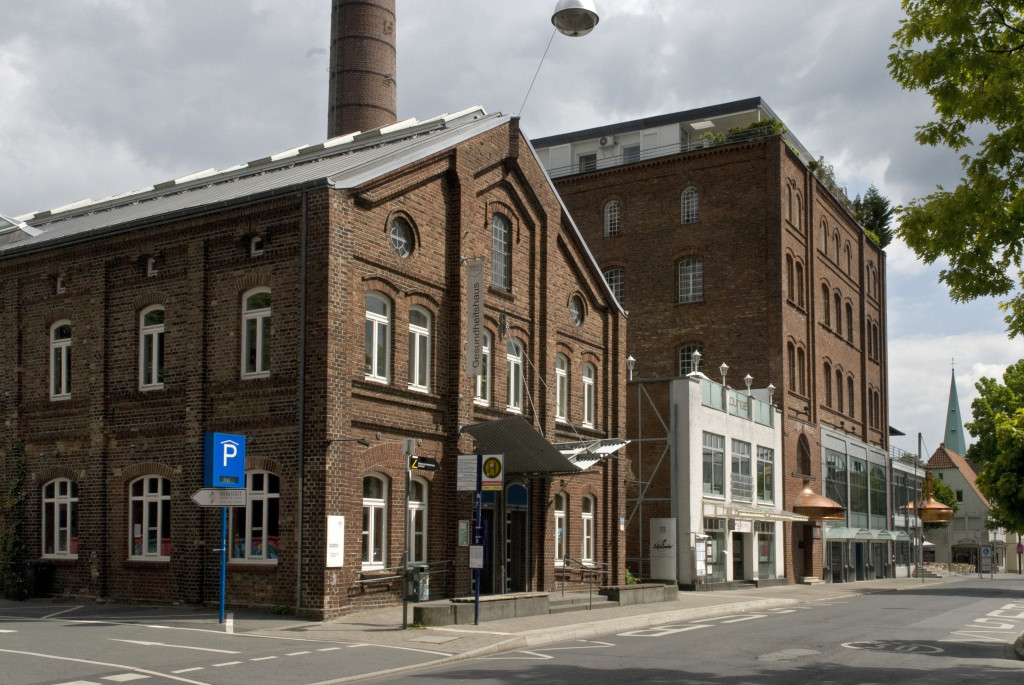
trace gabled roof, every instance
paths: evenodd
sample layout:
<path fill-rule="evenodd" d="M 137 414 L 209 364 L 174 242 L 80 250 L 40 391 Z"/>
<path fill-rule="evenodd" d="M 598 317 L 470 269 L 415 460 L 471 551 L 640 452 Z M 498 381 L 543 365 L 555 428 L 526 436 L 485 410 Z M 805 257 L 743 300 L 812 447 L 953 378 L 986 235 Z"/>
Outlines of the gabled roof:
<path fill-rule="evenodd" d="M 315 187 L 351 188 L 379 176 L 458 144 L 478 134 L 508 122 L 512 117 L 498 114 L 488 115 L 482 108 L 473 107 L 454 114 L 444 115 L 423 121 L 412 119 L 373 131 L 353 133 L 318 144 L 298 147 L 220 171 L 209 169 L 139 190 L 97 201 L 85 200 L 51 210 L 20 216 L 8 222 L 22 227 L 17 240 L 3 241 L 7 233 L 0 224 L 0 257 L 33 251 L 63 243 L 76 242 L 107 233 L 116 233 L 150 223 L 210 211 Z"/>
<path fill-rule="evenodd" d="M 975 471 L 964 457 L 948 448 L 944 444 L 940 444 L 939 448 L 934 452 L 925 466 L 930 469 L 957 469 L 986 507 L 992 508 L 986 497 L 981 493 L 976 484 L 976 475 Z"/>

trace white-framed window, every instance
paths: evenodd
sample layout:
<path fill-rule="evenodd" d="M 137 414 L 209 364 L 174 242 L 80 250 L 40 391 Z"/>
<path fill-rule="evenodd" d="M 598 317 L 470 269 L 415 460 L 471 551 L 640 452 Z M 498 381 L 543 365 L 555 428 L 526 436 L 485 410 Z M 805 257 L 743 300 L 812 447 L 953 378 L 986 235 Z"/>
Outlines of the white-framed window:
<path fill-rule="evenodd" d="M 165 310 L 161 305 L 154 305 L 143 310 L 140 315 L 139 383 L 140 390 L 151 390 L 163 388 L 164 382 L 164 356 Z"/>
<path fill-rule="evenodd" d="M 682 259 L 678 264 L 678 303 L 684 303 L 699 302 L 703 300 L 703 269 L 702 260 L 698 258 Z"/>
<path fill-rule="evenodd" d="M 606 204 L 604 210 L 604 237 L 618 235 L 620 231 L 620 205 L 618 201 L 613 200 Z"/>
<path fill-rule="evenodd" d="M 554 524 L 555 528 L 554 553 L 554 566 L 560 566 L 564 565 L 564 559 L 566 552 L 566 534 L 565 523 L 567 503 L 567 495 L 563 492 L 559 492 L 555 494 L 554 511 Z"/>
<path fill-rule="evenodd" d="M 685 224 L 698 222 L 698 193 L 695 187 L 689 186 L 681 193 L 681 223 Z"/>
<path fill-rule="evenodd" d="M 147 258 L 146 269 L 146 273 L 147 277 L 154 277 L 158 275 L 157 260 L 156 256 L 151 256 Z"/>
<path fill-rule="evenodd" d="M 409 505 L 409 521 L 411 538 L 409 542 L 409 563 L 427 563 L 428 490 L 429 486 L 426 480 L 419 478 L 413 478 L 410 482 Z"/>
<path fill-rule="evenodd" d="M 278 559 L 279 542 L 280 480 L 277 475 L 263 470 L 246 471 L 245 479 L 246 483 L 247 507 L 232 507 L 230 525 L 230 554 L 232 559 L 259 561 L 274 561 Z"/>
<path fill-rule="evenodd" d="M 581 540 L 582 544 L 581 553 L 581 561 L 584 563 L 592 563 L 595 557 L 594 550 L 594 529 L 595 507 L 595 498 L 591 495 L 586 495 L 581 498 Z"/>
<path fill-rule="evenodd" d="M 42 491 L 42 549 L 44 557 L 77 557 L 78 549 L 78 495 L 77 484 L 67 478 L 57 478 L 45 484 Z"/>
<path fill-rule="evenodd" d="M 556 420 L 565 421 L 568 416 L 568 398 L 569 394 L 568 371 L 568 360 L 566 356 L 561 354 L 557 354 L 555 371 L 556 381 Z"/>
<path fill-rule="evenodd" d="M 758 502 L 770 503 L 774 503 L 774 449 L 762 446 L 757 446 L 757 482 L 756 489 Z"/>
<path fill-rule="evenodd" d="M 129 559 L 168 559 L 171 554 L 170 513 L 170 480 L 156 475 L 146 475 L 132 481 L 129 486 Z"/>
<path fill-rule="evenodd" d="M 724 436 L 703 432 L 703 490 L 704 494 L 724 495 L 724 454 L 725 440 Z"/>
<path fill-rule="evenodd" d="M 684 376 L 701 369 L 695 367 L 693 360 L 693 353 L 696 352 L 703 354 L 703 346 L 696 344 L 685 344 L 680 347 L 679 352 L 679 375 Z"/>
<path fill-rule="evenodd" d="M 623 270 L 620 268 L 613 268 L 604 272 L 604 277 L 613 295 L 618 303 L 622 305 L 623 289 Z"/>
<path fill-rule="evenodd" d="M 490 402 L 490 390 L 492 350 L 492 336 L 490 332 L 484 331 L 482 338 L 481 367 L 480 374 L 475 379 L 474 403 L 483 406 L 489 406 Z"/>
<path fill-rule="evenodd" d="M 362 568 L 383 568 L 386 552 L 387 526 L 387 483 L 385 478 L 378 474 L 371 474 L 364 477 L 363 482 L 363 500 L 362 511 L 363 515 L 362 536 Z"/>
<path fill-rule="evenodd" d="M 262 236 L 257 235 L 250 238 L 250 256 L 253 257 L 262 256 L 264 253 L 264 240 Z"/>
<path fill-rule="evenodd" d="M 430 374 L 431 336 L 430 330 L 431 320 L 430 314 L 425 310 L 419 307 L 411 307 L 409 314 L 409 363 L 408 380 L 410 389 L 425 392 L 429 390 Z"/>
<path fill-rule="evenodd" d="M 246 292 L 243 297 L 242 328 L 242 378 L 268 377 L 270 373 L 271 325 L 271 292 L 269 288 L 262 287 Z"/>
<path fill-rule="evenodd" d="M 372 292 L 366 294 L 365 347 L 365 362 L 364 367 L 366 379 L 376 382 L 385 383 L 389 381 L 390 335 L 391 302 L 381 294 Z"/>
<path fill-rule="evenodd" d="M 64 278 L 63 276 L 57 276 L 56 281 L 56 294 L 65 294 L 66 290 Z"/>
<path fill-rule="evenodd" d="M 50 329 L 50 396 L 52 400 L 70 399 L 71 395 L 71 357 L 72 327 L 70 321 L 65 320 L 56 322 Z"/>
<path fill-rule="evenodd" d="M 582 369 L 583 411 L 583 416 L 582 423 L 584 427 L 593 428 L 595 423 L 595 397 L 596 399 L 595 386 L 596 370 L 593 364 L 589 363 L 584 363 Z"/>
<path fill-rule="evenodd" d="M 522 412 L 523 398 L 523 347 L 519 341 L 510 337 L 507 344 L 507 353 L 506 357 L 507 365 L 507 383 L 506 404 L 508 411 Z"/>
<path fill-rule="evenodd" d="M 506 290 L 510 288 L 511 231 L 511 222 L 505 215 L 495 212 L 492 216 L 492 284 Z"/>
<path fill-rule="evenodd" d="M 733 499 L 752 500 L 754 487 L 751 465 L 751 443 L 734 439 L 731 442 L 732 453 L 731 486 L 731 495 Z"/>

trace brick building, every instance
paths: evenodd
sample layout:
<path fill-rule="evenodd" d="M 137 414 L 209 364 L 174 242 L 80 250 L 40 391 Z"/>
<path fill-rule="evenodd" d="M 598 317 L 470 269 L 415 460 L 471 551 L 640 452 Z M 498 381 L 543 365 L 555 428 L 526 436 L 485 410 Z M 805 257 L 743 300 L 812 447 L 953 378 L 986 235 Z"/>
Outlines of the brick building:
<path fill-rule="evenodd" d="M 473 512 L 471 494 L 456 490 L 455 455 L 482 447 L 506 452 L 506 487 L 484 502 L 490 562 L 482 592 L 549 589 L 557 583 L 555 550 L 622 578 L 624 494 L 618 462 L 606 458 L 624 432 L 625 318 L 514 118 L 471 109 L 454 115 L 399 124 L 281 153 L 223 171 L 203 172 L 128 194 L 6 220 L 0 224 L 0 339 L 6 352 L 0 371 L 4 483 L 16 478 L 19 455 L 25 455 L 24 526 L 27 558 L 52 565 L 54 594 L 150 601 L 210 602 L 218 596 L 220 511 L 197 507 L 189 498 L 203 483 L 203 435 L 210 431 L 246 435 L 246 506 L 231 509 L 227 599 L 233 605 L 282 606 L 315 618 L 401 598 L 395 568 L 402 565 L 406 492 L 403 440 L 414 438 L 416 455 L 438 459 L 438 471 L 416 473 L 408 493 L 410 561 L 430 564 L 432 595 L 469 594 L 468 550 L 457 533 Z M 483 264 L 481 376 L 469 377 L 465 369 L 467 262 Z M 546 445 L 536 460 L 488 428 L 497 424 Z"/>
<path fill-rule="evenodd" d="M 818 493 L 825 493 L 824 470 L 833 469 L 835 478 L 860 480 L 868 463 L 888 463 L 885 255 L 853 219 L 842 191 L 821 181 L 811 169 L 818 164 L 760 97 L 736 102 L 552 136 L 533 141 L 541 159 L 630 320 L 628 343 L 638 380 L 683 376 L 692 370 L 693 351 L 703 352 L 702 370 L 715 379 L 722 362 L 731 368 L 726 382 L 737 387 L 748 373 L 758 389 L 772 384 L 783 419 L 783 506 L 790 511 L 806 482 Z M 812 522 L 785 524 L 786 578 L 824 575 L 820 524 Z M 665 400 L 648 399 L 630 389 L 628 437 L 647 438 L 671 429 Z M 649 500 L 668 503 L 673 495 L 636 465 L 641 442 L 630 447 L 639 488 Z M 887 502 L 872 495 L 870 511 L 851 511 L 871 526 L 886 519 Z M 836 564 L 848 564 L 847 554 L 860 554 L 856 545 L 837 548 Z M 647 551 L 630 547 L 633 567 Z M 640 539 L 633 516 L 629 540 Z M 645 417 L 637 414 L 646 402 L 652 405 Z M 826 467 L 826 450 L 834 456 Z"/>

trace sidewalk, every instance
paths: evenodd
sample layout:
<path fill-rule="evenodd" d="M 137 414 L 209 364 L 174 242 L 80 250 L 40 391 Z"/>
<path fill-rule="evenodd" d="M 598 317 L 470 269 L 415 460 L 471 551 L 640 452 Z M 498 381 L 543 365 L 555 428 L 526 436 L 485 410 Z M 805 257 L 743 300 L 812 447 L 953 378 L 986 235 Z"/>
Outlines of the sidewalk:
<path fill-rule="evenodd" d="M 870 593 L 916 589 L 966 580 L 971 576 L 952 576 L 925 580 L 910 578 L 873 580 L 842 584 L 794 585 L 757 589 L 709 592 L 679 592 L 677 601 L 506 619 L 470 625 L 402 629 L 402 606 L 360 612 L 326 622 L 302 622 L 285 619 L 268 621 L 266 616 L 234 615 L 234 632 L 259 635 L 398 647 L 427 651 L 438 655 L 433 665 L 517 649 L 531 649 L 561 641 L 594 638 L 605 634 L 645 628 L 654 625 L 784 607 L 800 603 L 827 601 Z M 423 664 L 417 666 L 373 673 L 378 676 L 423 668 Z M 372 674 L 338 681 L 357 680 Z M 409 621 L 413 617 L 410 604 Z"/>

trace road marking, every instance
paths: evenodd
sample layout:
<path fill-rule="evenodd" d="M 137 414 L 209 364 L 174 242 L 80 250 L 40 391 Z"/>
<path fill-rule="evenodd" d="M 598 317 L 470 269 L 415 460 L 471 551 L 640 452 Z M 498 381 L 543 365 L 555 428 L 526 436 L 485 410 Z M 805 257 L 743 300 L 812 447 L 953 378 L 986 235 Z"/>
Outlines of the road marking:
<path fill-rule="evenodd" d="M 204 670 L 203 667 L 193 667 L 172 671 L 172 673 L 177 674 L 192 672 L 197 671 Z"/>
<path fill-rule="evenodd" d="M 311 653 L 308 651 L 300 651 L 298 652 L 288 653 L 284 656 L 296 656 L 305 655 Z"/>
<path fill-rule="evenodd" d="M 741 617 L 719 621 L 724 624 L 729 623 L 729 624 L 764 618 L 767 616 L 764 614 L 751 614 L 753 615 L 739 616 Z"/>
<path fill-rule="evenodd" d="M 149 678 L 151 676 L 135 673 L 127 673 L 125 674 L 121 674 L 102 677 L 102 679 L 117 682 L 126 682 L 134 680 L 145 679 Z"/>
<path fill-rule="evenodd" d="M 110 638 L 112 640 L 142 646 L 148 646 L 191 650 L 227 654 L 236 654 L 241 653 L 237 651 L 209 648 L 181 645 L 177 645 L 157 642 L 128 640 L 124 639 Z"/>
<path fill-rule="evenodd" d="M 6 634 L 19 632 L 15 630 L 0 629 L 0 633 Z"/>
<path fill-rule="evenodd" d="M 341 647 L 329 647 L 325 648 L 322 648 L 317 650 L 318 652 L 322 652 L 335 651 L 341 649 Z"/>
<path fill-rule="evenodd" d="M 109 663 L 77 658 L 18 650 L 0 649 L 0 653 L 7 653 L 40 658 L 99 666 L 113 669 L 130 670 L 136 672 L 159 677 L 193 685 L 210 685 L 200 681 L 196 681 L 146 669 L 121 664 Z M 85 685 L 98 685 L 87 681 L 79 681 Z M 71 685 L 70 682 L 63 685 Z"/>
<path fill-rule="evenodd" d="M 659 637 L 706 628 L 714 627 L 708 624 L 693 624 L 684 626 L 662 626 L 625 632 L 616 634 L 620 636 L 651 637 Z"/>
<path fill-rule="evenodd" d="M 82 608 L 82 606 L 77 606 L 43 616 L 40 620 L 49 619 L 70 612 L 75 611 Z"/>
<path fill-rule="evenodd" d="M 225 662 L 211 665 L 216 668 L 229 666 L 238 665 L 242 663 L 241 661 L 233 661 L 229 662 Z"/>
<path fill-rule="evenodd" d="M 264 656 L 266 657 L 251 658 L 250 661 L 252 661 L 256 662 L 277 659 L 278 657 L 276 656 Z"/>
<path fill-rule="evenodd" d="M 902 653 L 931 654 L 944 653 L 943 649 L 929 645 L 899 642 L 893 641 L 877 640 L 879 641 L 867 641 L 847 643 L 843 643 L 842 646 L 850 649 Z"/>

